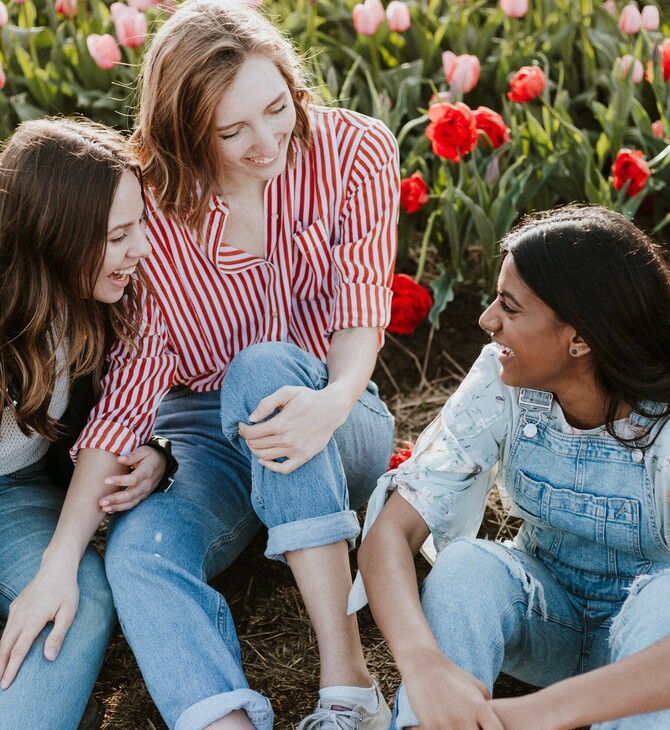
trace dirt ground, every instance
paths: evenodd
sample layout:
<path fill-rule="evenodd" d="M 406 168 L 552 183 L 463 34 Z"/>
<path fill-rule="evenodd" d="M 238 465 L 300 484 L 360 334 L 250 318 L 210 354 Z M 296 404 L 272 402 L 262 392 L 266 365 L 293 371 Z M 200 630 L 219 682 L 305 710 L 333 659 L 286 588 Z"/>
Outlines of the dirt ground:
<path fill-rule="evenodd" d="M 294 727 L 316 701 L 318 689 L 317 654 L 314 636 L 288 568 L 263 558 L 264 535 L 259 535 L 246 552 L 226 571 L 212 583 L 228 600 L 239 633 L 245 669 L 251 686 L 267 695 L 272 702 L 278 730 Z M 405 440 L 413 441 L 437 412 L 474 360 L 487 338 L 476 323 L 481 307 L 477 295 L 464 291 L 448 307 L 439 330 L 432 331 L 427 322 L 422 323 L 413 335 L 406 337 L 388 335 L 374 376 L 384 398 L 396 417 L 396 439 L 399 446 Z M 158 730 L 166 727 L 146 690 L 138 669 L 121 633 L 118 629 L 109 648 L 95 691 L 105 708 L 106 715 L 103 728 L 110 730 Z M 379 681 L 386 699 L 391 701 L 399 680 L 393 661 L 367 608 L 359 613 L 362 638 L 369 666 Z M 509 523 L 496 502 L 491 502 L 481 533 L 492 538 L 511 535 L 515 526 Z M 497 696 L 510 696 L 530 689 L 503 676 L 495 687 Z M 422 577 L 427 571 L 427 564 L 419 557 L 416 568 Z M 177 666 L 172 669 L 177 676 L 182 669 Z M 355 555 L 352 555 L 352 570 L 355 566 Z"/>

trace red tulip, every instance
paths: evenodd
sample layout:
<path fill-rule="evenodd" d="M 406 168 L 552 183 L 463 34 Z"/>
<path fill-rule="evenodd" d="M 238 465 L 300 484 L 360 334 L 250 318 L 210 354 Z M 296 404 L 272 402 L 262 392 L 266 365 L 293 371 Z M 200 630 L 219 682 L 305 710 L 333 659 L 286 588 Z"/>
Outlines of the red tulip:
<path fill-rule="evenodd" d="M 613 185 L 616 190 L 621 190 L 628 181 L 631 181 L 626 193 L 627 197 L 633 197 L 643 189 L 651 175 L 649 167 L 642 151 L 626 149 L 621 149 L 617 155 L 612 167 L 613 177 Z"/>
<path fill-rule="evenodd" d="M 391 287 L 393 292 L 393 296 L 391 304 L 391 315 L 390 322 L 387 328 L 389 332 L 400 334 L 411 334 L 422 320 L 427 316 L 432 306 L 432 298 L 427 289 L 416 282 L 410 277 L 404 274 L 394 274 Z"/>
<path fill-rule="evenodd" d="M 119 44 L 125 47 L 137 47 L 142 45 L 146 41 L 147 28 L 147 24 L 145 15 L 134 8 L 126 5 L 120 2 L 115 2 L 110 6 L 110 11 Z"/>
<path fill-rule="evenodd" d="M 528 11 L 528 0 L 500 0 L 500 5 L 503 13 L 509 17 L 518 18 L 525 16 Z"/>
<path fill-rule="evenodd" d="M 100 35 L 96 34 L 92 34 L 87 37 L 87 48 L 92 58 L 99 67 L 104 70 L 109 70 L 118 64 L 121 60 L 122 55 L 119 47 L 114 38 L 109 34 Z"/>
<path fill-rule="evenodd" d="M 531 100 L 539 96 L 546 86 L 546 77 L 544 72 L 539 66 L 524 66 L 516 73 L 510 81 L 510 86 L 511 90 L 507 95 L 510 100 L 523 103 Z"/>
<path fill-rule="evenodd" d="M 664 131 L 663 124 L 662 120 L 659 119 L 652 123 L 652 131 L 655 137 L 662 138 L 666 136 Z"/>
<path fill-rule="evenodd" d="M 414 173 L 409 178 L 401 179 L 400 192 L 400 202 L 405 211 L 409 214 L 416 212 L 429 200 L 428 192 L 428 187 L 419 173 Z"/>
<path fill-rule="evenodd" d="M 660 24 L 659 9 L 654 5 L 647 5 L 643 7 L 641 14 L 641 20 L 642 28 L 648 31 L 653 31 L 657 30 Z"/>
<path fill-rule="evenodd" d="M 409 29 L 411 22 L 409 11 L 407 5 L 399 0 L 392 0 L 389 4 L 386 10 L 386 16 L 388 25 L 390 30 L 396 32 L 403 32 Z"/>
<path fill-rule="evenodd" d="M 663 73 L 663 77 L 664 81 L 670 80 L 670 37 L 661 44 L 659 50 L 660 50 Z"/>
<path fill-rule="evenodd" d="M 429 106 L 428 115 L 430 122 L 426 130 L 426 136 L 431 140 L 433 152 L 437 155 L 456 162 L 466 155 L 476 146 L 478 138 L 474 115 L 468 106 L 460 102 L 453 104 L 436 104 Z"/>
<path fill-rule="evenodd" d="M 501 115 L 486 107 L 481 106 L 473 112 L 476 128 L 481 131 L 485 132 L 493 148 L 496 149 L 509 140 L 510 132 Z"/>
<path fill-rule="evenodd" d="M 389 465 L 389 469 L 397 469 L 400 465 L 402 463 L 408 460 L 411 456 L 413 451 L 414 445 L 413 443 L 407 441 L 403 442 L 404 449 L 398 449 L 391 457 Z"/>
<path fill-rule="evenodd" d="M 620 16 L 618 26 L 623 32 L 630 34 L 635 34 L 639 32 L 642 26 L 642 16 L 637 6 L 633 1 L 624 7 Z"/>

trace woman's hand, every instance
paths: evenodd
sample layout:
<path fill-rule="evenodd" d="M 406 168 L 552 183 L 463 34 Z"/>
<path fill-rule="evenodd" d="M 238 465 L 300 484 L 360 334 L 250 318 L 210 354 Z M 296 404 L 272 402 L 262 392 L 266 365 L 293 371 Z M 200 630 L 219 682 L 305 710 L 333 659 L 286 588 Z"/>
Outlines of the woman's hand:
<path fill-rule="evenodd" d="M 108 514 L 129 510 L 152 493 L 163 477 L 167 462 L 165 455 L 158 450 L 147 446 L 141 446 L 132 453 L 118 457 L 118 463 L 131 469 L 127 474 L 109 477 L 104 480 L 105 484 L 119 487 L 121 490 L 105 496 L 99 502 L 101 509 Z"/>
<path fill-rule="evenodd" d="M 254 425 L 239 423 L 239 433 L 245 439 L 252 453 L 259 458 L 259 464 L 276 473 L 289 474 L 324 449 L 334 432 L 346 419 L 349 411 L 336 396 L 335 389 L 327 387 L 321 390 L 298 386 L 284 386 L 259 402 L 249 419 L 255 422 L 263 421 Z M 286 459 L 281 462 L 275 461 L 281 458 Z"/>
<path fill-rule="evenodd" d="M 493 711 L 488 688 L 480 681 L 446 659 L 439 651 L 418 654 L 413 660 L 413 666 L 409 666 L 404 679 L 411 706 L 416 715 L 422 730 L 507 730 Z"/>
<path fill-rule="evenodd" d="M 536 693 L 520 697 L 495 699 L 490 703 L 496 715 L 502 723 L 505 730 L 536 730 L 540 727 L 544 730 L 560 730 L 566 726 L 559 723 L 556 719 L 556 707 L 541 707 L 541 703 L 537 702 L 539 694 Z"/>
<path fill-rule="evenodd" d="M 52 621 L 54 625 L 47 637 L 44 647 L 44 655 L 50 662 L 57 658 L 66 635 L 75 617 L 79 601 L 79 590 L 77 582 L 77 568 L 64 570 L 62 566 L 48 565 L 44 560 L 36 576 L 10 605 L 6 625 L 0 641 L 0 688 L 5 689 L 12 683 L 33 643 L 45 626 Z"/>

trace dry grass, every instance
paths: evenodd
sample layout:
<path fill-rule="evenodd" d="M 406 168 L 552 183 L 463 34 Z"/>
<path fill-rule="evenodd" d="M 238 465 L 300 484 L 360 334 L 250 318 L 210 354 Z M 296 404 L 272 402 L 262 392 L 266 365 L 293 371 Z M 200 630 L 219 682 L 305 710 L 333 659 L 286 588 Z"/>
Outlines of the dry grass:
<path fill-rule="evenodd" d="M 318 690 L 318 660 L 314 634 L 288 569 L 263 557 L 263 535 L 259 537 L 234 565 L 214 581 L 213 585 L 226 596 L 238 628 L 245 669 L 251 686 L 272 700 L 278 730 L 294 727 L 315 702 Z M 121 633 L 117 632 L 110 646 L 95 692 L 105 705 L 106 717 L 103 728 L 117 730 L 158 730 L 166 727 L 147 693 L 139 671 Z M 431 382 L 426 381 L 424 363 L 402 344 L 396 342 L 396 350 L 406 349 L 409 365 L 418 370 L 420 386 L 404 394 L 396 384 L 385 388 L 396 393 L 388 394 L 387 401 L 396 418 L 398 442 L 415 439 L 423 428 L 436 414 L 463 376 L 463 368 L 444 353 L 448 371 Z M 369 667 L 377 678 L 387 699 L 391 700 L 399 679 L 394 663 L 369 611 L 365 608 L 359 615 L 362 639 Z M 487 510 L 484 529 L 489 538 L 510 536 L 514 529 L 494 497 Z M 524 687 L 503 678 L 496 687 L 498 695 L 516 694 Z M 427 566 L 420 558 L 417 562 L 418 570 L 425 574 Z M 381 368 L 390 371 L 382 360 Z"/>

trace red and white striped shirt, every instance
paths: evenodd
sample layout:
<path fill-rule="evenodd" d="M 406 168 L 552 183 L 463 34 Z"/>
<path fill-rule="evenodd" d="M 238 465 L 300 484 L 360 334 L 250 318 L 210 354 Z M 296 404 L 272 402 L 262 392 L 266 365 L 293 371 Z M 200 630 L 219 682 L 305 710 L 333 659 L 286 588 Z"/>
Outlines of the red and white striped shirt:
<path fill-rule="evenodd" d="M 344 109 L 312 107 L 312 142 L 307 152 L 297 148 L 296 163 L 265 185 L 265 258 L 260 258 L 222 243 L 228 210 L 223 199 L 214 195 L 201 234 L 156 209 L 150 196 L 148 202 L 148 237 L 154 251 L 142 264 L 164 320 L 169 347 L 162 357 L 177 353 L 178 360 L 171 383 L 166 378 L 173 365 L 146 367 L 142 358 L 127 363 L 123 378 L 116 378 L 112 367 L 100 401 L 78 443 L 78 448 L 91 447 L 119 450 L 108 432 L 114 432 L 114 421 L 124 425 L 119 431 L 127 437 L 137 420 L 136 411 L 150 401 L 154 420 L 157 394 L 161 397 L 171 384 L 182 383 L 197 392 L 220 388 L 229 363 L 238 352 L 253 344 L 268 341 L 289 341 L 325 362 L 331 332 L 352 327 L 386 327 L 390 316 L 391 282 L 396 249 L 399 190 L 398 148 L 394 137 L 380 121 Z M 112 351 L 112 362 L 127 356 L 123 346 Z M 122 450 L 134 448 L 142 439 L 133 444 L 125 438 Z M 112 399 L 121 407 L 108 412 Z"/>

